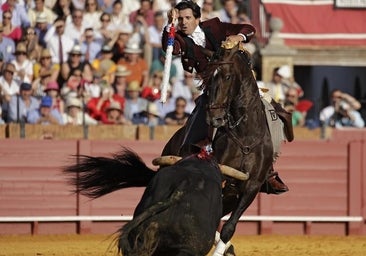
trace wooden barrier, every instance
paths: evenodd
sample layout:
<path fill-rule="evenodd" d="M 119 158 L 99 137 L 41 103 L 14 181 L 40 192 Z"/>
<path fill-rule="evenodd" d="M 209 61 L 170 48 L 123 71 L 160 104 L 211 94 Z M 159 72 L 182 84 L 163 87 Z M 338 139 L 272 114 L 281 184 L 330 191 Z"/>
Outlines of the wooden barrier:
<path fill-rule="evenodd" d="M 327 139 L 331 138 L 333 129 L 329 127 L 328 127 L 323 130 L 321 129 L 323 128 L 309 129 L 305 127 L 294 127 L 294 134 L 295 140 L 314 140 Z"/>
<path fill-rule="evenodd" d="M 25 124 L 23 129 L 20 124 L 13 123 L 8 125 L 8 138 L 14 139 L 16 138 L 37 139 L 35 140 L 50 139 L 56 140 L 65 139 L 84 139 L 84 131 L 82 126 L 73 126 L 69 125 L 65 126 L 57 125 L 43 125 Z"/>
<path fill-rule="evenodd" d="M 53 125 L 41 125 L 25 124 L 22 130 L 20 124 L 11 123 L 13 124 L 0 125 L 0 138 L 12 138 L 41 139 L 106 139 L 134 139 L 144 141 L 154 140 L 167 142 L 181 126 L 169 125 L 165 125 L 157 126 L 152 128 L 145 125 L 103 125 L 89 126 L 85 128 L 82 126 L 73 126 L 69 125 L 65 126 Z M 294 127 L 295 140 L 309 140 L 332 139 L 333 128 L 326 128 L 323 132 L 320 127 L 312 130 L 304 127 Z M 362 133 L 364 129 L 358 129 L 358 131 Z"/>
<path fill-rule="evenodd" d="M 89 126 L 88 129 L 88 134 L 87 138 L 90 139 L 94 140 L 107 139 L 126 139 L 133 140 L 137 139 L 138 135 L 137 125 L 96 125 L 94 126 Z"/>
<path fill-rule="evenodd" d="M 0 123 L 0 139 L 2 139 L 6 138 L 6 135 L 7 125 L 3 124 L 1 125 Z"/>
<path fill-rule="evenodd" d="M 1 139 L 0 144 L 0 221 L 0 234 L 28 234 L 32 233 L 45 234 L 84 233 L 114 233 L 121 224 L 98 218 L 98 216 L 119 216 L 124 218 L 131 216 L 144 188 L 134 188 L 117 191 L 96 200 L 91 200 L 80 195 L 70 193 L 71 189 L 61 172 L 62 167 L 77 160 L 70 155 L 81 154 L 97 156 L 108 156 L 120 150 L 121 146 L 125 146 L 137 152 L 149 167 L 153 158 L 160 154 L 166 141 L 108 140 L 41 140 Z M 297 141 L 283 145 L 282 155 L 274 167 L 291 190 L 280 196 L 259 194 L 245 213 L 245 216 L 256 216 L 249 221 L 241 222 L 236 229 L 236 234 L 335 234 L 339 235 L 358 234 L 366 234 L 366 206 L 366 186 L 364 186 L 366 171 L 364 159 L 366 150 L 364 141 Z M 52 217 L 68 216 L 63 220 L 51 221 Z M 27 218 L 23 223 L 21 217 Z"/>
<path fill-rule="evenodd" d="M 154 140 L 167 142 L 174 134 L 178 129 L 182 127 L 183 126 L 169 125 L 157 126 L 152 128 L 144 125 L 139 125 L 138 130 L 138 134 L 137 139 L 143 141 Z"/>

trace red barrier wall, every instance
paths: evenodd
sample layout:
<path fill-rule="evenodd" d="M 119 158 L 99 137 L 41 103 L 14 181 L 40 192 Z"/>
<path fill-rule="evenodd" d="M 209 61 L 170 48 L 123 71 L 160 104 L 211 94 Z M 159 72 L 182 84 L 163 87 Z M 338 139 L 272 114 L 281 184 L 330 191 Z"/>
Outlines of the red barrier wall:
<path fill-rule="evenodd" d="M 82 196 L 72 194 L 61 172 L 62 167 L 70 163 L 70 156 L 78 153 L 96 156 L 107 156 L 118 151 L 122 145 L 134 150 L 151 166 L 151 160 L 160 154 L 165 142 L 161 141 L 109 140 L 98 141 L 90 140 L 44 141 L 3 139 L 0 143 L 0 216 L 41 216 L 110 215 L 114 216 L 131 215 L 142 193 L 143 188 L 129 189 L 119 191 L 95 200 L 90 200 Z M 364 179 L 366 175 L 364 163 L 366 148 L 363 140 L 359 138 L 350 140 L 324 141 L 297 141 L 283 145 L 282 154 L 275 166 L 281 177 L 290 188 L 289 192 L 279 196 L 260 194 L 244 215 L 275 216 L 362 216 L 366 218 L 366 205 Z M 319 222 L 288 222 L 255 221 L 251 222 L 240 222 L 237 229 L 237 234 L 366 234 L 365 222 L 350 223 L 344 222 L 335 223 Z M 118 222 L 92 222 L 82 221 L 54 223 L 47 222 L 31 223 L 0 223 L 0 234 L 21 234 L 38 233 L 42 234 L 57 233 L 113 233 L 123 224 Z"/>

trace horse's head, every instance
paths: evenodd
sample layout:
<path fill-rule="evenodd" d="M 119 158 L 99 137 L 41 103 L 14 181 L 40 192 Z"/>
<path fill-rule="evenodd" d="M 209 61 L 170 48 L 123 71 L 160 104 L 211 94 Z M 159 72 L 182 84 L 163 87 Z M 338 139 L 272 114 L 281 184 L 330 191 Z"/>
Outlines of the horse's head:
<path fill-rule="evenodd" d="M 246 100 L 244 95 L 246 89 L 244 88 L 247 80 L 255 81 L 251 70 L 250 58 L 250 54 L 242 48 L 240 44 L 230 45 L 223 43 L 222 47 L 215 54 L 209 64 L 209 68 L 204 77 L 204 84 L 208 96 L 207 113 L 207 123 L 215 127 L 225 126 L 233 117 L 232 115 L 235 111 L 234 106 L 242 106 Z"/>

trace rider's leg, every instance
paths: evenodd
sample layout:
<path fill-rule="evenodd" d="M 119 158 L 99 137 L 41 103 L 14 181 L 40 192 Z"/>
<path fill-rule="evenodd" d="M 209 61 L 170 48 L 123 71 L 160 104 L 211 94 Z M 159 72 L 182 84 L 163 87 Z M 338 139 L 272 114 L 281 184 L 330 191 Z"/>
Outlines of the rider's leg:
<path fill-rule="evenodd" d="M 261 191 L 264 192 L 266 192 L 270 194 L 280 194 L 288 191 L 289 189 L 283 182 L 278 175 L 278 173 L 274 171 L 273 166 L 272 166 L 268 175 L 269 175 L 266 182 L 265 183 L 262 187 Z M 262 191 L 263 187 L 264 186 L 269 186 L 263 189 L 267 190 L 266 191 Z"/>
<path fill-rule="evenodd" d="M 189 154 L 192 150 L 192 146 L 208 138 L 209 127 L 206 122 L 206 111 L 205 107 L 207 100 L 207 96 L 203 94 L 196 100 L 196 106 L 194 110 L 187 121 L 185 125 L 186 129 L 185 128 L 186 133 L 183 140 L 180 151 L 181 155 Z"/>
<path fill-rule="evenodd" d="M 278 156 L 280 151 L 280 147 L 283 140 L 291 141 L 293 139 L 293 135 L 291 118 L 291 114 L 284 110 L 281 105 L 272 100 L 269 104 L 267 100 L 263 100 L 264 105 L 266 110 L 267 120 L 269 127 L 273 144 L 274 154 L 274 160 L 276 160 Z M 277 172 L 275 172 L 272 165 L 269 171 L 267 179 L 261 188 L 261 192 L 265 192 L 269 194 L 280 194 L 285 192 L 289 190 L 279 177 Z M 273 109 L 274 111 L 277 114 L 273 114 Z"/>

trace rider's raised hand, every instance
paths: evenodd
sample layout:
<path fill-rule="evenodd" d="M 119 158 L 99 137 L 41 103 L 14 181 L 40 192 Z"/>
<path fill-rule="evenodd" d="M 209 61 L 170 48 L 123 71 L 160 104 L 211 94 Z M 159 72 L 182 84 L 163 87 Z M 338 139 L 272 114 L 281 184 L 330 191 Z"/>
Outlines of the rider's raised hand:
<path fill-rule="evenodd" d="M 175 22 L 178 16 L 178 10 L 174 8 L 172 8 L 172 9 L 168 11 L 167 15 L 168 19 L 168 24 L 176 23 Z"/>

